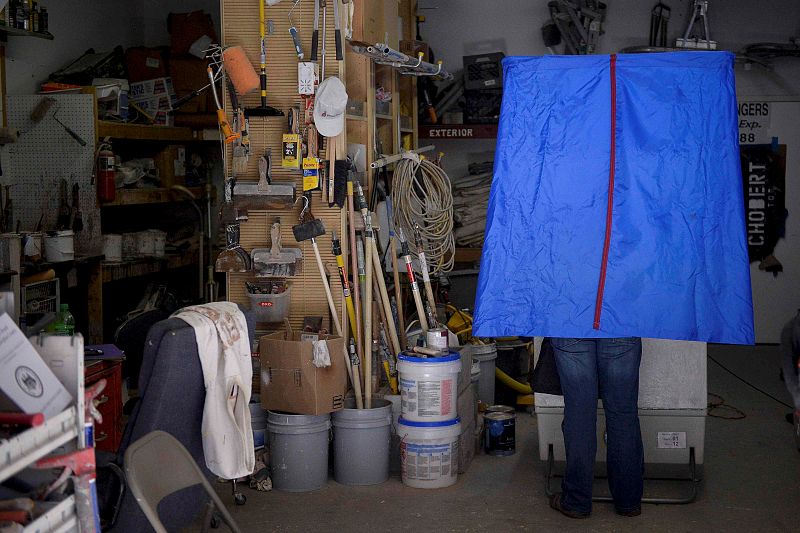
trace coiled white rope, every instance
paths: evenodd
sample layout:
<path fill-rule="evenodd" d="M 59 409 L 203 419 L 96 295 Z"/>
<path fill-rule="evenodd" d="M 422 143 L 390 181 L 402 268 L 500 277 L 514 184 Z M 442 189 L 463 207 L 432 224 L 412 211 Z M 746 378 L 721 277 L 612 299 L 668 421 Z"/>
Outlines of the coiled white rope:
<path fill-rule="evenodd" d="M 402 230 L 412 250 L 416 250 L 413 237 L 414 225 L 418 224 L 425 247 L 425 256 L 433 274 L 450 271 L 454 265 L 455 243 L 453 229 L 453 199 L 451 181 L 442 168 L 425 159 L 405 158 L 398 162 L 395 169 L 391 196 L 395 227 Z"/>

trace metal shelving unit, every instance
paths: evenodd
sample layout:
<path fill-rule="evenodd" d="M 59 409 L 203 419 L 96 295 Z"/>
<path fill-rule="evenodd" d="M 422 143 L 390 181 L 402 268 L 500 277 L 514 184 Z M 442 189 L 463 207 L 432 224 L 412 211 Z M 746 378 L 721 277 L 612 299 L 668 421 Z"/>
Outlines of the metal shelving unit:
<path fill-rule="evenodd" d="M 0 442 L 0 482 L 4 481 L 41 459 L 55 452 L 62 453 L 61 447 L 82 448 L 86 445 L 84 431 L 84 396 L 83 341 L 80 335 L 70 337 L 44 336 L 29 339 L 39 354 L 77 401 L 57 415 L 49 417 L 42 425 L 30 428 L 10 438 Z M 71 532 L 79 530 L 76 499 L 73 494 L 59 502 L 38 502 L 46 510 L 23 529 L 27 533 L 52 533 Z"/>

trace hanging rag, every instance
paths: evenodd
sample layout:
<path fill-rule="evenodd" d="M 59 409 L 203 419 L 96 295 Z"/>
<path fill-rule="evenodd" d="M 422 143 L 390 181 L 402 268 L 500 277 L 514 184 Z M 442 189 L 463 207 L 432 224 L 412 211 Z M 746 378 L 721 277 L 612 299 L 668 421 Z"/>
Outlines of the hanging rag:
<path fill-rule="evenodd" d="M 754 343 L 752 306 L 738 140 L 737 112 L 732 53 L 699 51 L 695 52 L 577 56 L 509 57 L 504 59 L 504 93 L 477 293 L 474 332 L 478 337 L 533 336 L 600 338 L 630 336 L 740 344 Z"/>
<path fill-rule="evenodd" d="M 253 436 L 249 406 L 252 388 L 252 361 L 246 319 L 236 304 L 229 302 L 218 302 L 208 304 L 186 307 L 172 315 L 184 321 L 194 329 L 206 392 L 202 424 L 203 449 L 207 467 L 215 474 L 225 479 L 234 479 L 249 475 L 253 472 L 255 461 Z"/>

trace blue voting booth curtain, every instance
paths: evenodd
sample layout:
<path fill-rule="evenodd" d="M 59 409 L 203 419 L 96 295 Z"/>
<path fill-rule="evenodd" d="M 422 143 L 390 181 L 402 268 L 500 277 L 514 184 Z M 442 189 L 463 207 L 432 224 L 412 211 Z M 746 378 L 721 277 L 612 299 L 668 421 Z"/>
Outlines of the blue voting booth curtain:
<path fill-rule="evenodd" d="M 474 333 L 479 336 L 645 337 L 743 344 L 754 343 L 751 293 L 741 185 L 733 56 L 726 52 L 679 52 L 606 56 L 507 57 L 504 61 L 504 93 L 475 309 Z"/>

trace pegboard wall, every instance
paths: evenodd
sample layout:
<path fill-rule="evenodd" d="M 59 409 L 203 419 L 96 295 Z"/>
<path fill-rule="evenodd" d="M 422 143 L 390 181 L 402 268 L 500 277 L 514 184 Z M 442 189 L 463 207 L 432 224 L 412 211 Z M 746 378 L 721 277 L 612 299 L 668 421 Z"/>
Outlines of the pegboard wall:
<path fill-rule="evenodd" d="M 241 244 L 248 251 L 255 247 L 268 247 L 270 226 L 274 217 L 280 217 L 282 224 L 282 244 L 286 247 L 300 247 L 303 251 L 303 273 L 291 281 L 292 289 L 290 320 L 293 328 L 300 329 L 304 316 L 323 316 L 327 326 L 329 310 L 319 271 L 310 242 L 296 243 L 291 230 L 292 225 L 297 224 L 299 212 L 298 207 L 291 210 L 249 211 L 249 220 L 241 226 Z M 289 32 L 288 13 L 294 2 L 288 1 L 272 6 L 266 6 L 266 18 L 272 21 L 274 32 L 267 36 L 267 86 L 268 104 L 288 113 L 290 107 L 302 107 L 297 85 L 297 58 Z M 282 168 L 280 159 L 282 134 L 288 131 L 287 117 L 251 118 L 250 123 L 251 154 L 246 172 L 237 176 L 238 181 L 258 181 L 257 160 L 268 149 L 273 150 L 273 178 L 276 183 L 295 182 L 298 191 L 302 191 L 302 172 Z M 223 46 L 241 46 L 257 71 L 260 61 L 259 0 L 222 0 Z M 325 224 L 327 234 L 317 239 L 322 259 L 330 275 L 330 284 L 340 319 L 343 320 L 342 291 L 331 246 L 331 230 L 343 235 L 339 208 L 328 208 L 327 202 L 323 202 L 319 192 L 315 192 L 312 201 L 312 213 Z M 307 0 L 299 3 L 292 13 L 292 21 L 298 29 L 307 61 L 310 56 L 314 9 L 314 0 Z M 344 64 L 335 59 L 334 24 L 332 2 L 328 2 L 325 76 L 337 75 L 344 80 Z M 252 278 L 246 274 L 228 274 L 227 279 L 228 299 L 249 306 L 244 282 Z M 257 107 L 259 103 L 259 91 L 240 97 L 245 107 Z M 346 145 L 345 132 L 335 139 L 338 154 L 344 154 Z M 226 154 L 226 175 L 230 175 L 230 148 Z M 279 324 L 261 325 L 260 330 L 280 328 Z M 230 117 L 230 102 L 226 92 L 226 108 Z M 320 150 L 320 158 L 326 158 L 327 150 Z M 319 146 L 327 149 L 329 139 Z"/>
<path fill-rule="evenodd" d="M 95 187 L 91 182 L 94 158 L 95 136 L 94 100 L 91 94 L 55 94 L 46 96 L 57 100 L 40 122 L 35 124 L 30 117 L 32 112 L 45 96 L 39 95 L 8 96 L 7 119 L 9 127 L 19 129 L 20 136 L 17 142 L 4 146 L 2 160 L 4 172 L 0 184 L 10 185 L 15 223 L 19 219 L 21 231 L 33 231 L 41 216 L 43 230 L 54 230 L 60 201 L 59 182 L 63 177 L 68 183 L 68 204 L 72 202 L 72 185 L 78 183 L 80 191 L 80 207 L 84 229 L 77 233 L 75 240 L 76 251 L 80 253 L 96 253 L 102 246 L 100 235 L 100 211 L 97 205 Z M 86 146 L 80 146 L 53 117 L 55 112 L 58 119 L 86 141 Z"/>

